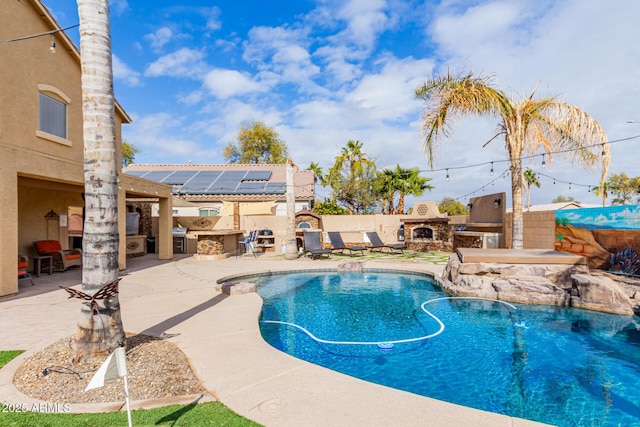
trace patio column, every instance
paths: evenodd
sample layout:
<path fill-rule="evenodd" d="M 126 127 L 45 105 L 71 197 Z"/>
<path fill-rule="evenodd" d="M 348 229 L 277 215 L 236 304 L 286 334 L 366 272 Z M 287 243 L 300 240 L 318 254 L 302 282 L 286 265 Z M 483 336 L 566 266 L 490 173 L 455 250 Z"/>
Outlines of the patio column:
<path fill-rule="evenodd" d="M 171 197 L 160 197 L 159 200 L 158 236 L 158 259 L 165 260 L 173 259 L 173 218 L 172 214 L 173 206 Z"/>
<path fill-rule="evenodd" d="M 126 270 L 126 198 L 126 189 L 120 188 L 124 185 L 120 185 L 118 191 L 117 207 L 118 225 L 118 234 L 119 238 L 118 247 L 118 266 L 120 271 Z"/>
<path fill-rule="evenodd" d="M 14 168 L 0 168 L 0 238 L 2 243 L 0 246 L 0 296 L 10 295 L 18 292 L 17 266 L 18 246 L 18 185 L 17 172 Z"/>

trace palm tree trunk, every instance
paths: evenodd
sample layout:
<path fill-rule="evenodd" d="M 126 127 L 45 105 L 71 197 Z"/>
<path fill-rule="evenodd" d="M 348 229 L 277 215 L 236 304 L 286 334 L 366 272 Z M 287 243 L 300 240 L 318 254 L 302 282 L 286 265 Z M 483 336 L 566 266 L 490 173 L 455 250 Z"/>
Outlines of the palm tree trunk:
<path fill-rule="evenodd" d="M 117 198 L 118 194 L 112 65 L 108 0 L 77 0 L 80 20 L 80 41 L 81 49 L 84 155 L 85 201 L 85 220 L 83 238 L 82 290 L 91 296 L 102 287 L 118 278 L 118 249 Z M 118 295 L 98 301 L 98 313 L 93 313 L 88 303 L 83 304 L 77 333 L 75 337 L 75 360 L 93 361 L 102 359 L 120 345 L 124 338 Z"/>
<path fill-rule="evenodd" d="M 405 198 L 405 194 L 402 192 L 400 192 L 398 206 L 396 214 L 401 215 L 405 214 L 404 213 Z"/>
<path fill-rule="evenodd" d="M 512 240 L 511 249 L 523 249 L 523 210 L 522 212 L 523 196 L 522 192 L 523 186 L 523 180 L 521 158 L 521 153 L 514 158 L 512 158 L 511 165 L 512 195 L 512 205 L 513 209 L 512 216 Z"/>

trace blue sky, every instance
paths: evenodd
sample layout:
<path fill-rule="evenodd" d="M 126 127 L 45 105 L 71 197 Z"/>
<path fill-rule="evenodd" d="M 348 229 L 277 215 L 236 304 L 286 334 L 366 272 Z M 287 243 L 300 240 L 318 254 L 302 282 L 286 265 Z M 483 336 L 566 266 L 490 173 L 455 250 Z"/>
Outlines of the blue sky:
<path fill-rule="evenodd" d="M 555 96 L 588 112 L 604 127 L 611 141 L 640 135 L 640 3 L 636 0 L 605 2 L 598 0 L 441 0 L 369 0 L 183 1 L 111 0 L 111 14 L 115 96 L 134 121 L 123 128 L 124 139 L 141 150 L 135 163 L 223 163 L 222 150 L 246 121 L 260 120 L 276 130 L 287 144 L 293 160 L 304 170 L 313 160 L 326 170 L 348 140 L 359 140 L 378 167 L 419 167 L 436 188 L 420 199 L 440 201 L 444 196 L 461 199 L 503 191 L 510 195 L 510 179 L 495 179 L 507 168 L 502 140 L 483 146 L 495 133 L 497 119 L 465 117 L 455 125 L 450 143 L 443 145 L 431 172 L 422 150 L 420 130 L 421 103 L 414 98 L 414 91 L 425 79 L 448 69 L 494 75 L 494 83 L 517 99 L 527 96 L 539 83 L 538 96 Z M 556 158 L 552 166 L 542 170 L 540 158 L 524 164 L 540 174 L 541 187 L 532 190 L 532 203 L 548 203 L 558 195 L 571 196 L 584 203 L 600 203 L 587 187 L 598 183 L 600 173 L 586 171 Z M 613 143 L 610 173 L 626 172 L 629 176 L 639 176 L 638 159 L 639 138 Z M 67 0 L 43 0 L 63 28 L 78 23 L 76 1 Z M 495 175 L 489 176 L 490 165 L 455 169 L 495 160 Z M 77 28 L 68 32 L 78 44 Z"/>

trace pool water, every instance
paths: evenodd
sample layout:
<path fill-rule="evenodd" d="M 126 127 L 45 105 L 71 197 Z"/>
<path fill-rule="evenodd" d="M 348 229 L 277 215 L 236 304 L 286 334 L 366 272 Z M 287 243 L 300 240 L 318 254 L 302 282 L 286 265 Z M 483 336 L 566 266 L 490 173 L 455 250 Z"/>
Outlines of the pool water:
<path fill-rule="evenodd" d="M 274 347 L 296 357 L 361 379 L 445 401 L 489 411 L 561 426 L 640 426 L 640 327 L 634 318 L 574 309 L 516 304 L 512 306 L 492 301 L 469 299 L 440 299 L 445 296 L 428 276 L 377 271 L 362 273 L 326 272 L 278 274 L 256 278 L 259 293 L 264 301 L 260 326 L 264 339 Z M 404 344 L 396 341 L 432 336 Z M 350 344 L 332 344 L 318 341 L 352 342 Z M 366 346 L 355 342 L 370 342 Z"/>

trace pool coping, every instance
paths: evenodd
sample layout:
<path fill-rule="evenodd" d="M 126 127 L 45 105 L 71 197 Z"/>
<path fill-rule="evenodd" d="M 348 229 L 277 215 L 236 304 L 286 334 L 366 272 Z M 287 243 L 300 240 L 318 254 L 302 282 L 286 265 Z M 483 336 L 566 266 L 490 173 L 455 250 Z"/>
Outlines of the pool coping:
<path fill-rule="evenodd" d="M 469 425 L 481 427 L 529 427 L 543 424 L 457 405 L 371 383 L 300 360 L 279 351 L 265 342 L 261 335 L 258 322 L 263 299 L 256 293 L 228 296 L 214 289 L 218 280 L 238 272 L 302 270 L 318 269 L 318 265 L 337 266 L 339 261 L 316 261 L 304 259 L 289 261 L 264 257 L 200 261 L 188 257 L 168 262 L 158 263 L 124 274 L 120 284 L 122 317 L 126 331 L 159 336 L 177 344 L 187 357 L 208 394 L 238 413 L 268 427 L 329 426 L 364 426 L 387 425 L 445 427 Z M 1 349 L 23 349 L 27 351 L 0 370 L 1 401 L 17 403 L 37 400 L 26 397 L 15 389 L 12 379 L 21 359 L 76 331 L 78 303 L 57 292 L 60 280 L 77 275 L 44 276 L 38 285 L 44 292 L 19 298 L 1 300 L 0 318 L 7 332 L 0 344 Z M 388 263 L 368 260 L 364 266 L 389 270 L 436 274 L 442 271 L 443 266 L 430 264 Z M 114 410 L 113 403 L 75 404 L 71 412 L 101 412 Z M 139 403 L 144 408 L 159 406 L 158 401 Z M 79 286 L 79 282 L 63 282 L 67 286 Z M 38 316 L 33 315 L 34 307 L 38 307 Z M 179 398 L 174 398 L 175 403 L 185 403 Z M 43 288 L 48 280 L 50 289 Z"/>

